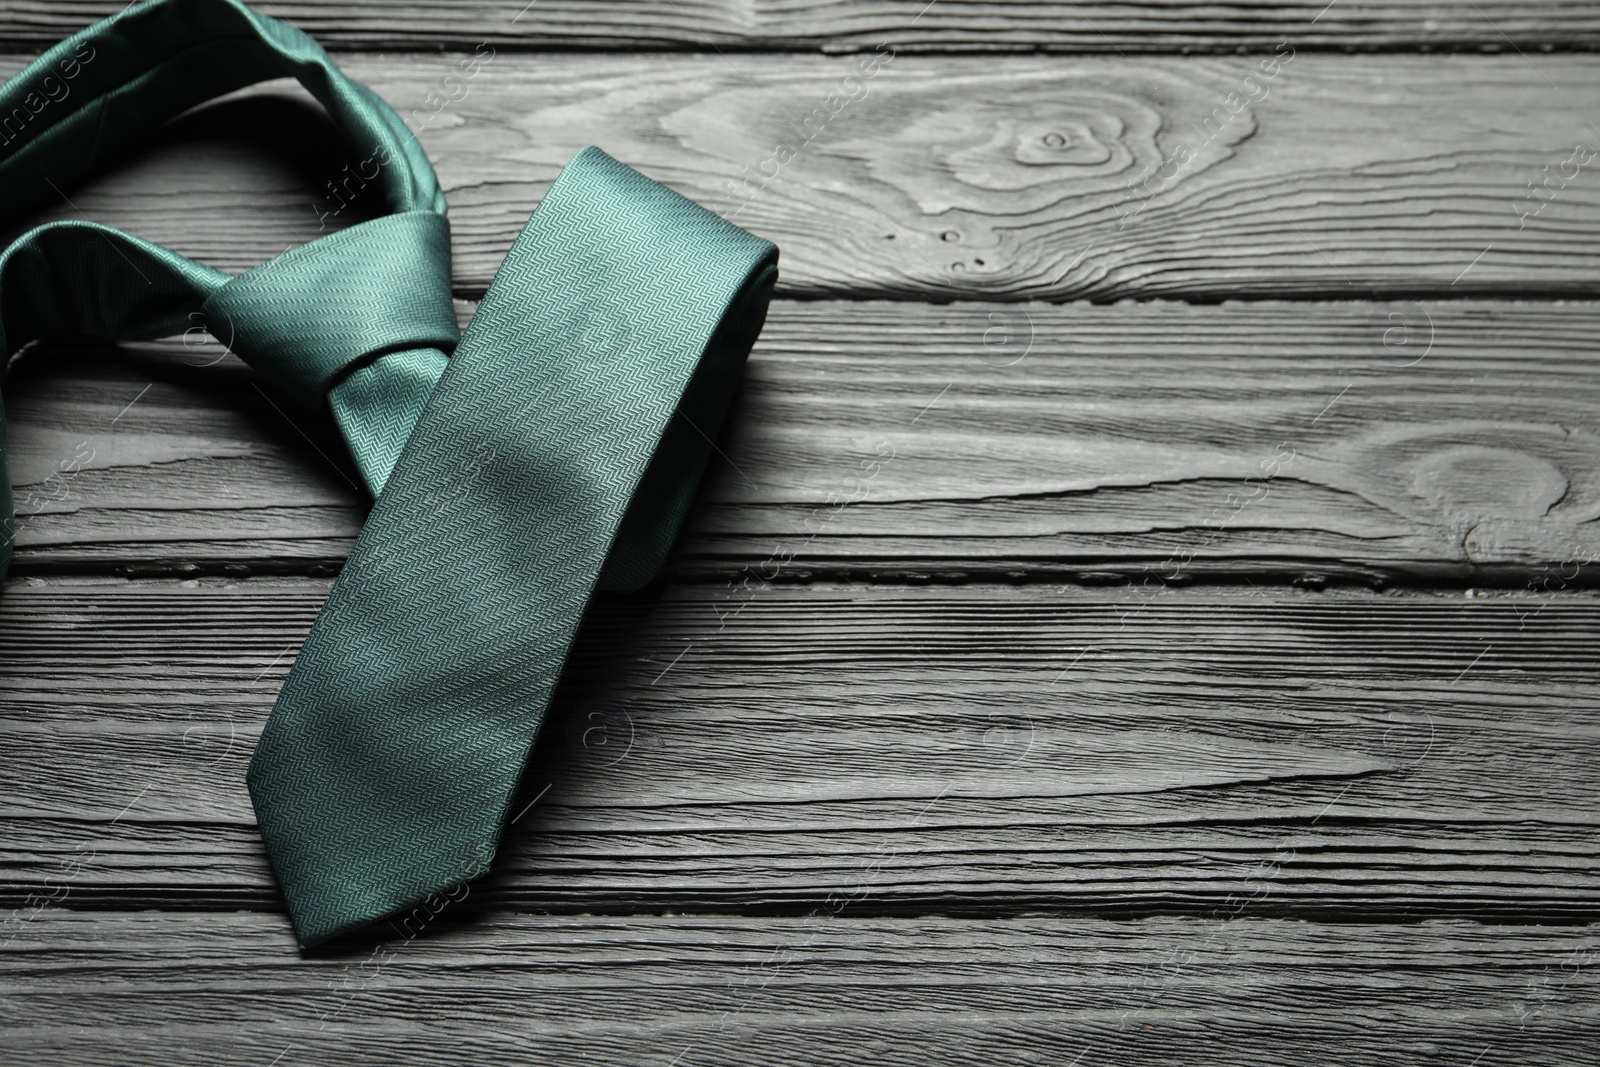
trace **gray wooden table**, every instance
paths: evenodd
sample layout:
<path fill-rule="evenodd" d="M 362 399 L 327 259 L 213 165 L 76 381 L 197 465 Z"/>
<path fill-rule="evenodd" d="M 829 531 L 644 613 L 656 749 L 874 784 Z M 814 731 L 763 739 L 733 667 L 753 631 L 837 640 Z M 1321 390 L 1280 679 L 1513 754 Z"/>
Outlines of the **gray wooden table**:
<path fill-rule="evenodd" d="M 408 118 L 435 162 L 451 202 L 462 318 L 563 162 L 590 142 L 782 245 L 784 282 L 684 542 L 657 588 L 596 605 L 537 749 L 495 870 L 456 905 L 304 957 L 296 951 L 253 824 L 242 774 L 263 720 L 366 510 L 336 438 L 201 333 L 142 346 L 67 339 L 22 353 L 4 384 L 19 520 L 16 561 L 0 600 L 0 1062 L 17 1063 L 1169 1064 L 1592 1064 L 1600 1053 L 1600 611 L 1593 564 L 1600 549 L 1600 3 L 1378 0 L 1036 4 L 910 0 L 285 2 L 260 6 L 313 32 Z M 297 91 L 273 84 L 180 119 L 148 152 L 74 190 L 49 217 L 103 219 L 233 271 L 377 210 L 343 169 L 360 161 Z M 0 2 L 0 75 L 120 1 Z"/>

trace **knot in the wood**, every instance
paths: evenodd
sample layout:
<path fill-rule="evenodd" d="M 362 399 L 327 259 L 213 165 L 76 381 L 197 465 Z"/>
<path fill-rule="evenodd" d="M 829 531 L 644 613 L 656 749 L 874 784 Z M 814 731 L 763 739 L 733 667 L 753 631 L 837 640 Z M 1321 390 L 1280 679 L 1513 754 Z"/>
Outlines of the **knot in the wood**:
<path fill-rule="evenodd" d="M 1569 481 L 1554 464 L 1522 448 L 1499 448 L 1483 446 L 1455 446 L 1427 455 L 1417 464 L 1415 482 L 1416 493 L 1446 513 L 1473 519 L 1540 519 L 1568 493 Z"/>

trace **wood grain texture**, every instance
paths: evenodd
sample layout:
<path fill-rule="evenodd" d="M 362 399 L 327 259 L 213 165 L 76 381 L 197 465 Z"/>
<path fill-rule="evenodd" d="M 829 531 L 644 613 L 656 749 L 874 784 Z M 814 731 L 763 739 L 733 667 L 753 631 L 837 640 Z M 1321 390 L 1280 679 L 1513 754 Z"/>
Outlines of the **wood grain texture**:
<path fill-rule="evenodd" d="M 1584 57 L 1296 56 L 1265 79 L 1262 58 L 920 57 L 881 60 L 872 79 L 858 77 L 863 57 L 503 55 L 460 77 L 460 57 L 345 56 L 345 68 L 380 91 L 419 131 L 451 199 L 458 290 L 479 294 L 560 167 L 590 142 L 782 246 L 783 291 L 789 295 L 925 299 L 1329 297 L 1595 296 L 1600 278 L 1600 138 L 1589 103 L 1600 93 L 1600 67 Z M 147 153 L 54 204 L 49 216 L 102 218 L 227 270 L 240 270 L 360 216 L 357 172 L 373 173 L 368 152 L 343 146 L 283 90 L 269 89 L 182 120 Z"/>
<path fill-rule="evenodd" d="M 680 578 L 801 580 L 835 575 L 1090 581 L 1252 578 L 1525 585 L 1558 571 L 1564 583 L 1589 583 L 1600 546 L 1599 308 L 1593 304 L 1406 303 L 1387 305 L 913 305 L 779 302 L 758 345 L 672 573 Z M 343 448 L 319 421 L 259 392 L 250 371 L 212 342 L 193 338 L 125 350 L 60 345 L 25 354 L 5 387 L 9 448 L 18 497 L 18 572 L 329 573 L 339 566 L 364 517 L 364 497 L 332 461 Z"/>
<path fill-rule="evenodd" d="M 594 608 L 529 768 L 496 869 L 443 917 L 413 910 L 379 935 L 297 957 L 242 785 L 247 757 L 328 585 L 340 564 L 366 510 L 337 440 L 204 337 L 114 349 L 57 341 L 24 354 L 4 385 L 21 520 L 17 568 L 0 599 L 0 1063 L 855 1063 L 1590 1064 L 1600 1030 L 1600 681 L 1592 670 L 1600 626 L 1600 478 L 1594 367 L 1600 291 L 1599 66 L 1573 52 L 1600 48 L 1600 3 L 1347 0 L 1045 4 L 896 0 L 285 2 L 261 5 L 313 31 L 401 111 L 435 161 L 452 202 L 458 296 L 478 296 L 562 163 L 591 141 L 784 247 L 784 295 L 775 312 L 667 583 Z M 370 215 L 373 197 L 335 191 L 363 161 L 297 93 L 269 86 L 180 119 L 137 158 L 69 193 L 43 217 L 105 219 L 232 271 Z M 0 74 L 120 1 L 0 2 Z M 1493 57 L 1416 55 L 1484 47 Z"/>
<path fill-rule="evenodd" d="M 1270 50 L 1285 38 L 1307 48 L 1392 49 L 1417 48 L 1559 49 L 1592 48 L 1600 43 L 1600 7 L 1591 2 L 1390 0 L 1238 0 L 1225 6 L 1188 0 L 1138 3 L 1090 0 L 1078 3 L 924 0 L 687 0 L 666 4 L 637 0 L 537 0 L 453 0 L 445 5 L 412 0 L 264 0 L 254 6 L 272 16 L 287 19 L 333 49 L 428 51 L 443 48 L 470 49 L 485 41 L 504 49 L 848 50 L 873 48 L 886 40 L 906 50 L 1117 52 Z M 0 39 L 13 47 L 42 48 L 123 6 L 115 0 L 8 0 L 0 9 Z"/>
<path fill-rule="evenodd" d="M 524 783 L 523 799 L 480 897 L 517 907 L 583 912 L 755 910 L 795 914 L 845 901 L 859 914 L 1179 914 L 1412 919 L 1434 916 L 1589 922 L 1600 908 L 1600 841 L 1592 798 L 1600 784 L 1600 693 L 1592 667 L 1600 599 L 1585 593 L 1485 596 L 1202 590 L 1144 591 L 694 586 L 605 603 L 589 621 Z M 13 583 L 0 599 L 0 823 L 6 903 L 15 909 L 52 892 L 73 907 L 279 908 L 243 784 L 244 768 L 270 704 L 325 593 L 325 584 Z"/>
<path fill-rule="evenodd" d="M 1589 1063 L 1600 1034 L 1600 935 L 1596 928 L 1490 927 L 1451 921 L 1396 927 L 1252 920 L 1227 923 L 1169 919 L 1138 922 L 850 918 L 544 917 L 490 912 L 463 928 L 442 917 L 433 929 L 338 955 L 296 960 L 286 922 L 270 916 L 80 913 L 51 909 L 30 920 L 9 948 L 0 981 L 8 1028 L 0 1063 L 78 1065 L 133 1062 L 322 1064 L 507 1062 L 666 1065 L 1083 1063 L 1272 1065 L 1301 1062 L 1368 1064 Z"/>

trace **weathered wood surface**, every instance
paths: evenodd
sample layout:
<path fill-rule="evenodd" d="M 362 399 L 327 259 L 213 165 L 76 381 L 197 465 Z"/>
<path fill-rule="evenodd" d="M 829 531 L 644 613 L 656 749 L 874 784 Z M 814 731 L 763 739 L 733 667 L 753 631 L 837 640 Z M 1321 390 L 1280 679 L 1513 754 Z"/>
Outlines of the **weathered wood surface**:
<path fill-rule="evenodd" d="M 265 13 L 287 19 L 333 49 L 424 51 L 473 48 L 485 42 L 502 49 L 581 48 L 627 50 L 679 49 L 732 51 L 786 49 L 870 50 L 885 41 L 909 50 L 1051 50 L 1100 52 L 1269 50 L 1286 38 L 1303 47 L 1398 49 L 1402 48 L 1579 49 L 1600 45 L 1600 4 L 1549 0 L 1333 0 L 1236 0 L 1226 6 L 1190 0 L 1140 4 L 1103 0 L 1063 3 L 962 2 L 917 0 L 686 0 L 664 4 L 647 0 L 452 0 L 444 4 L 412 0 L 270 0 L 254 5 Z M 119 0 L 7 0 L 0 8 L 0 42 L 40 48 L 126 5 Z"/>
<path fill-rule="evenodd" d="M 1575 52 L 1600 47 L 1600 4 L 1346 0 L 1045 4 L 817 0 L 625 4 L 287 0 L 261 6 L 302 23 L 401 111 L 436 161 L 453 206 L 458 296 L 477 296 L 563 162 L 591 141 L 783 246 L 785 295 L 775 313 L 667 584 L 594 609 L 536 752 L 495 870 L 445 917 L 302 959 L 294 952 L 242 784 L 249 751 L 365 510 L 327 428 L 256 389 L 248 370 L 203 338 L 113 350 L 58 342 L 25 355 L 4 386 L 22 518 L 16 570 L 0 606 L 0 1063 L 362 1062 L 853 1063 L 1590 1063 L 1600 1038 L 1600 812 L 1600 615 L 1595 360 L 1600 289 L 1599 64 Z M 45 217 L 98 217 L 236 271 L 375 210 L 334 191 L 366 153 L 340 142 L 296 93 L 271 86 L 181 119 L 140 157 L 69 192 Z M 0 2 L 0 73 L 117 2 Z"/>
<path fill-rule="evenodd" d="M 1551 571 L 1585 584 L 1600 553 L 1600 381 L 1590 368 L 1600 341 L 1600 305 L 1444 303 L 1076 306 L 782 303 L 775 307 L 672 571 L 680 577 L 795 579 L 828 575 L 1018 575 L 1036 580 L 1263 576 L 1346 580 L 1528 583 Z M 9 447 L 19 503 L 16 567 L 27 573 L 120 569 L 146 573 L 318 572 L 337 568 L 364 519 L 364 496 L 332 460 L 343 448 L 315 419 L 257 390 L 253 373 L 215 344 L 198 337 L 129 349 L 51 347 L 23 356 L 6 386 Z"/>
<path fill-rule="evenodd" d="M 945 299 L 1227 297 L 1595 296 L 1600 287 L 1600 138 L 1590 102 L 1600 96 L 1600 67 L 1583 56 L 1494 57 L 1297 55 L 1266 80 L 1258 67 L 1272 58 L 897 57 L 859 81 L 860 57 L 500 55 L 461 80 L 459 59 L 353 55 L 342 61 L 418 127 L 451 199 L 458 289 L 478 294 L 562 164 L 591 142 L 782 246 L 784 292 L 794 295 Z M 317 120 L 274 88 L 184 120 L 145 156 L 54 203 L 50 216 L 110 220 L 222 268 L 237 271 L 359 216 L 336 185 L 373 166 L 368 153 L 309 135 Z M 263 147 L 261 131 L 276 129 L 282 154 Z"/>
<path fill-rule="evenodd" d="M 395 1062 L 681 1065 L 1079 1063 L 1270 1065 L 1337 1062 L 1409 1065 L 1491 1063 L 1589 1064 L 1599 1037 L 1600 928 L 1490 927 L 1447 921 L 1407 927 L 1245 920 L 1084 921 L 836 918 L 556 917 L 486 914 L 467 926 L 444 928 L 331 957 L 295 960 L 286 923 L 270 916 L 78 913 L 50 910 L 21 928 L 14 967 L 0 976 L 9 1029 L 0 1060 L 10 1064 Z"/>
<path fill-rule="evenodd" d="M 1600 690 L 1592 666 L 1600 599 L 1588 594 L 1357 594 L 1208 590 L 689 586 L 649 598 L 610 601 L 591 619 L 524 784 L 525 809 L 508 834 L 483 897 L 524 907 L 610 912 L 649 909 L 803 911 L 870 885 L 858 907 L 881 912 L 1204 914 L 1246 898 L 1259 913 L 1321 917 L 1467 916 L 1520 921 L 1592 918 L 1600 901 L 1600 847 L 1593 799 L 1600 787 Z M 76 907 L 278 907 L 243 784 L 244 768 L 273 698 L 326 591 L 323 582 L 233 586 L 12 581 L 0 599 L 0 837 L 10 906 L 62 885 Z"/>

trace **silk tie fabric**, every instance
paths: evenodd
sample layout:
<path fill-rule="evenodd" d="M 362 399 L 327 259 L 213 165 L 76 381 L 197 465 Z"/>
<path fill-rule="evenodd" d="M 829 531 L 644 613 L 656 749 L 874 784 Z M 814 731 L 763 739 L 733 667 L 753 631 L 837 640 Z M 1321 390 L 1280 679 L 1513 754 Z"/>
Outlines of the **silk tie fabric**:
<path fill-rule="evenodd" d="M 566 166 L 511 249 L 459 344 L 450 312 L 446 210 L 430 165 L 398 117 L 370 91 L 344 77 L 310 38 L 229 0 L 150 0 L 61 43 L 0 90 L 0 119 L 75 62 L 74 97 L 36 112 L 0 165 L 0 191 L 9 212 L 35 207 L 167 118 L 208 98 L 269 77 L 297 77 L 357 145 L 383 151 L 388 216 L 321 238 L 233 279 L 143 240 L 91 223 L 54 223 L 28 232 L 0 256 L 0 320 L 8 353 L 34 337 L 70 330 L 133 339 L 179 332 L 196 312 L 282 390 L 330 413 L 378 499 L 276 702 L 246 776 L 264 840 L 303 947 L 393 913 L 488 870 L 518 781 L 586 605 L 595 589 L 637 590 L 659 570 L 683 520 L 776 281 L 777 249 L 590 147 Z"/>

